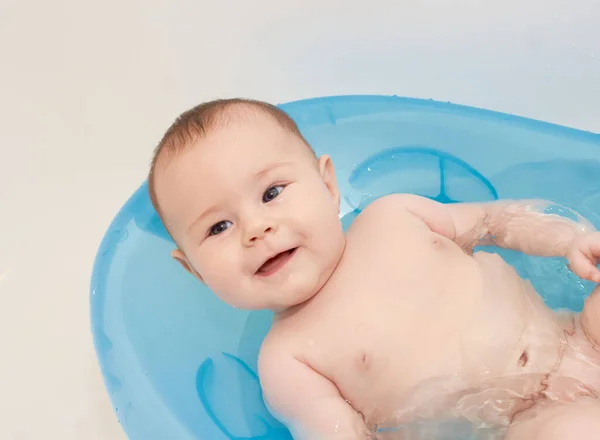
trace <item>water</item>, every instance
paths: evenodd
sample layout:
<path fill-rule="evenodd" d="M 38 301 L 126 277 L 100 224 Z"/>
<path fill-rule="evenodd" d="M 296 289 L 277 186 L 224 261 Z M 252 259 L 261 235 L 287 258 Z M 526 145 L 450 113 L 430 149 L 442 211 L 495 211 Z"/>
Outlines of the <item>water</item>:
<path fill-rule="evenodd" d="M 121 424 L 131 440 L 218 440 L 239 439 L 290 440 L 289 432 L 271 416 L 264 406 L 256 373 L 257 352 L 273 316 L 268 312 L 251 313 L 226 306 L 168 256 L 174 245 L 151 206 L 145 183 L 129 200 L 110 227 L 97 254 L 91 288 L 91 317 L 95 346 L 105 383 Z M 342 198 L 342 222 L 346 229 L 363 207 L 377 197 L 394 192 L 412 192 L 446 203 L 494 200 L 498 198 L 548 198 L 587 217 L 598 227 L 600 220 L 600 136 L 510 116 L 442 103 L 390 97 L 344 97 L 316 99 L 283 106 L 295 118 L 304 134 L 319 155 L 326 152 L 333 157 Z M 526 257 L 504 250 L 500 254 L 532 282 L 550 306 L 579 310 L 592 285 L 578 281 L 566 268 L 563 260 Z"/>

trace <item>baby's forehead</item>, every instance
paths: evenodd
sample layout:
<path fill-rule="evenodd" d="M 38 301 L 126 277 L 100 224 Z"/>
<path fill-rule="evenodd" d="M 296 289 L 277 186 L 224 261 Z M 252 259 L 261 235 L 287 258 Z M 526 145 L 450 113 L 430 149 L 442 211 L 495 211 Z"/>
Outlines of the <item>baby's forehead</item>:
<path fill-rule="evenodd" d="M 306 152 L 310 152 L 310 156 L 314 156 L 312 149 L 300 135 L 291 131 L 277 120 L 270 115 L 266 114 L 260 110 L 250 109 L 225 116 L 204 136 L 198 137 L 189 148 L 212 149 L 217 155 L 220 151 L 242 157 L 247 155 L 256 156 L 262 153 L 287 157 L 298 156 L 297 161 L 304 157 Z"/>
<path fill-rule="evenodd" d="M 237 105 L 223 110 L 207 124 L 202 133 L 191 133 L 187 136 L 182 136 L 173 140 L 173 147 L 164 149 L 157 162 L 166 167 L 180 156 L 184 156 L 191 151 L 200 148 L 208 148 L 216 138 L 222 143 L 223 138 L 231 137 L 240 147 L 248 141 L 248 137 L 238 137 L 240 131 L 254 130 L 254 136 L 268 137 L 275 132 L 286 131 L 277 120 L 259 109 L 254 109 L 248 106 Z M 260 147 L 265 145 L 259 142 L 254 147 Z"/>
<path fill-rule="evenodd" d="M 161 158 L 157 166 L 158 176 L 157 187 L 164 181 L 165 177 L 169 180 L 175 180 L 182 184 L 190 178 L 195 180 L 205 173 L 215 176 L 219 170 L 237 171 L 240 177 L 248 172 L 257 173 L 277 162 L 302 163 L 307 160 L 314 162 L 316 158 L 312 149 L 299 133 L 295 133 L 270 114 L 248 105 L 236 105 L 229 109 L 224 109 L 218 117 L 214 119 L 205 132 L 184 140 L 177 149 L 173 149 Z M 164 176 L 165 170 L 168 177 Z"/>
<path fill-rule="evenodd" d="M 275 125 L 253 124 L 248 120 L 244 127 L 240 125 L 223 127 L 204 137 L 198 139 L 177 157 L 173 157 L 169 166 L 174 168 L 174 177 L 179 178 L 186 174 L 191 177 L 198 178 L 206 174 L 214 177 L 224 175 L 230 178 L 244 178 L 249 174 L 266 173 L 272 169 L 284 164 L 289 166 L 305 164 L 313 160 L 312 151 L 293 135 L 285 130 L 281 130 Z M 188 173 L 180 173 L 186 169 Z"/>

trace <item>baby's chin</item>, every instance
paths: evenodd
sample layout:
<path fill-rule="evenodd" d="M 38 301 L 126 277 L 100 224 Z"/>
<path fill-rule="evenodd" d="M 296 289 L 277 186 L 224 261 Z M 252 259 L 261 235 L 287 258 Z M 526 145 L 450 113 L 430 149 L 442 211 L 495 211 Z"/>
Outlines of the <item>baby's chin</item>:
<path fill-rule="evenodd" d="M 317 292 L 309 291 L 307 292 L 280 292 L 277 297 L 271 297 L 268 301 L 251 303 L 246 304 L 246 310 L 269 310 L 278 313 L 295 307 L 307 302 L 316 296 Z"/>
<path fill-rule="evenodd" d="M 286 287 L 280 298 L 275 298 L 273 299 L 280 303 L 280 308 L 289 308 L 297 306 L 306 302 L 315 297 L 322 288 L 326 281 L 322 275 L 308 271 L 306 272 L 295 272 L 290 274 L 288 278 Z M 277 301 L 279 299 L 282 301 Z"/>
<path fill-rule="evenodd" d="M 259 282 L 255 279 L 249 280 L 235 292 L 220 292 L 218 288 L 213 288 L 207 285 L 217 296 L 221 300 L 234 308 L 251 311 L 262 310 L 280 311 L 297 306 L 308 301 L 318 294 L 322 287 L 327 282 L 327 277 L 317 271 L 305 270 L 303 271 L 292 271 L 276 283 L 269 283 Z"/>

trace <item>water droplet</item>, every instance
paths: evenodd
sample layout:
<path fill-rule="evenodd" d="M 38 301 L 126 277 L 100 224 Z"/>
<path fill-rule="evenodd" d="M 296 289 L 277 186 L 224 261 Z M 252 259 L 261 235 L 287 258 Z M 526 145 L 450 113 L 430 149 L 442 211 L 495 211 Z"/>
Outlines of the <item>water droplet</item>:
<path fill-rule="evenodd" d="M 575 48 L 576 46 L 576 44 L 574 43 L 572 43 L 572 47 Z"/>
<path fill-rule="evenodd" d="M 369 167 L 367 167 L 367 171 L 370 172 L 371 170 L 371 168 Z"/>
<path fill-rule="evenodd" d="M 595 58 L 595 54 L 590 54 L 590 58 L 593 58 L 591 59 Z"/>
<path fill-rule="evenodd" d="M 307 341 L 307 345 L 312 346 L 314 345 L 314 340 L 312 339 L 308 339 Z"/>

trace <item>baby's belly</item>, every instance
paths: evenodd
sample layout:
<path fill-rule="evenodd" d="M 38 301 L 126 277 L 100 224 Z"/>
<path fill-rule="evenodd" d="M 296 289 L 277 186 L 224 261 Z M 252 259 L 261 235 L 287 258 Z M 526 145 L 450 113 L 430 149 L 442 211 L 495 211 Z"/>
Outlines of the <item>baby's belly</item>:
<path fill-rule="evenodd" d="M 471 324 L 464 336 L 464 345 L 465 349 L 463 375 L 475 378 L 481 377 L 485 380 L 491 376 L 508 376 L 518 374 L 546 374 L 555 368 L 561 355 L 565 339 L 565 332 L 572 328 L 572 320 L 570 316 L 560 315 L 548 308 L 530 283 L 524 280 L 498 255 L 480 252 L 474 255 L 481 268 L 484 280 L 480 310 L 473 315 Z"/>
<path fill-rule="evenodd" d="M 497 256 L 483 253 L 475 255 L 476 271 L 471 267 L 466 270 L 463 284 L 449 283 L 444 287 L 455 296 L 436 294 L 436 303 L 410 315 L 402 315 L 403 325 L 389 328 L 386 334 L 374 333 L 362 343 L 360 352 L 354 354 L 350 348 L 348 362 L 336 369 L 335 380 L 344 396 L 374 425 L 392 425 L 418 419 L 460 417 L 502 423 L 527 406 L 527 398 L 540 391 L 543 378 L 556 368 L 561 355 L 565 324 L 545 306 L 534 290 Z M 394 319 L 382 316 L 382 321 Z"/>

